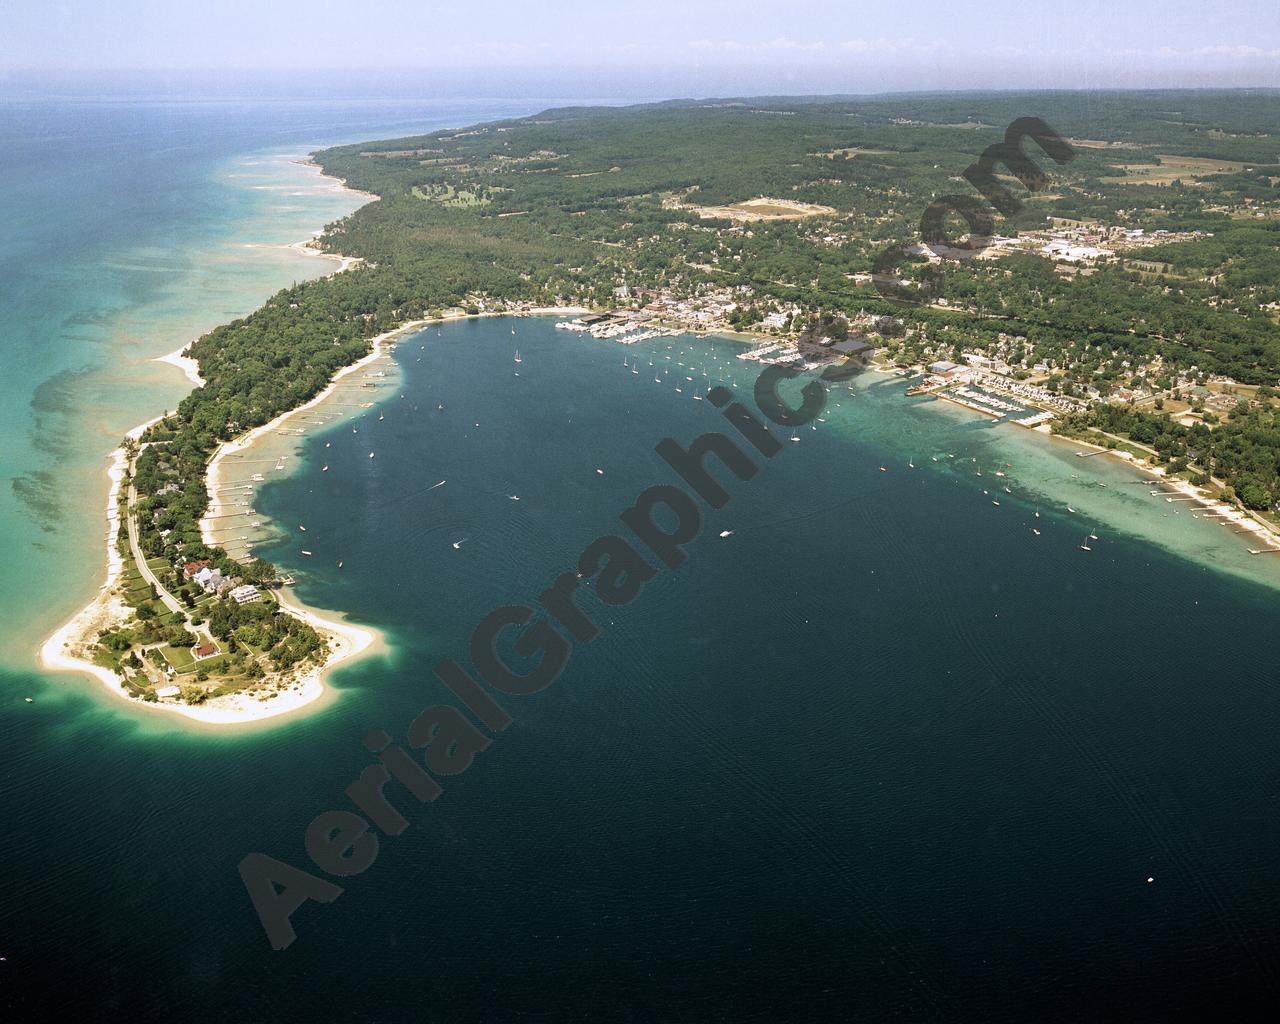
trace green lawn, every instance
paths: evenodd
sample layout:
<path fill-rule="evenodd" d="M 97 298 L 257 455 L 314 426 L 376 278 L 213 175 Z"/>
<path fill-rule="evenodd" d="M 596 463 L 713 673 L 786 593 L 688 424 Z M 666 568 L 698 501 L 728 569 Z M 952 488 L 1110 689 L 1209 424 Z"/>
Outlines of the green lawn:
<path fill-rule="evenodd" d="M 167 662 L 178 672 L 191 671 L 196 661 L 188 648 L 177 648 L 167 644 L 160 649 Z"/>

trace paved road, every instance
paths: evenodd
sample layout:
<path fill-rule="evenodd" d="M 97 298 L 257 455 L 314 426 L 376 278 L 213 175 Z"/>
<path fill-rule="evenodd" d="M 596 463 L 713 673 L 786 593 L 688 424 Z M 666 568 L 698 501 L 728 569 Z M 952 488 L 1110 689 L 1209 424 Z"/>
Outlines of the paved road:
<path fill-rule="evenodd" d="M 146 563 L 146 559 L 139 546 L 136 520 L 133 511 L 136 501 L 136 490 L 131 482 L 128 492 L 128 505 L 126 517 L 127 528 L 131 551 L 143 578 L 155 587 L 157 595 L 166 607 L 171 611 L 185 613 L 185 607 L 165 588 L 152 570 Z"/>

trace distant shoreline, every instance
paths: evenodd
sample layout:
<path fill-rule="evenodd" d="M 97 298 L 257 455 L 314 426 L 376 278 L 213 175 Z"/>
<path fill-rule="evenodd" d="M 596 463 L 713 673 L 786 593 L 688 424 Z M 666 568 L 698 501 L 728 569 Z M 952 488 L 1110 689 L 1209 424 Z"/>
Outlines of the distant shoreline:
<path fill-rule="evenodd" d="M 86 653 L 102 631 L 124 624 L 132 612 L 115 591 L 122 573 L 124 561 L 117 548 L 119 525 L 118 492 L 127 467 L 127 456 L 122 446 L 109 453 L 106 547 L 107 557 L 106 578 L 93 599 L 50 635 L 37 651 L 37 664 L 45 670 L 75 672 L 98 680 L 108 691 L 133 706 L 179 715 L 189 720 L 213 725 L 246 724 L 279 717 L 314 703 L 325 694 L 324 674 L 342 663 L 385 646 L 379 633 L 345 622 L 325 618 L 293 597 L 281 594 L 281 605 L 323 634 L 331 649 L 326 661 L 300 676 L 286 678 L 286 688 L 266 697 L 245 692 L 224 695 L 196 705 L 179 702 L 147 702 L 129 695 L 118 674 L 79 655 Z M 185 354 L 194 342 L 152 360 L 174 366 L 196 387 L 204 386 L 197 361 Z M 314 247 L 314 238 L 286 246 L 303 255 L 339 262 L 335 274 L 359 262 L 357 258 L 328 253 Z M 136 440 L 162 417 L 155 417 L 130 429 L 125 436 Z M 375 341 L 375 352 L 340 371 L 335 380 L 381 354 Z M 340 182 L 335 186 L 363 198 L 371 197 Z M 332 393 L 333 383 L 313 403 Z M 319 167 L 310 161 L 294 161 L 301 166 Z M 224 452 L 223 445 L 214 460 Z M 205 535 L 203 518 L 200 531 Z"/>
<path fill-rule="evenodd" d="M 1203 495 L 1200 488 L 1186 480 L 1169 477 L 1162 467 L 1153 466 L 1144 460 L 1135 458 L 1129 453 L 1070 436 L 1053 433 L 1046 424 L 1032 429 L 1053 439 L 1071 444 L 1079 448 L 1090 449 L 1104 456 L 1111 456 L 1141 473 L 1152 478 L 1161 485 L 1193 500 L 1205 510 L 1215 513 L 1219 520 L 1248 531 L 1267 547 L 1280 549 L 1280 535 L 1244 511 L 1224 500 Z"/>

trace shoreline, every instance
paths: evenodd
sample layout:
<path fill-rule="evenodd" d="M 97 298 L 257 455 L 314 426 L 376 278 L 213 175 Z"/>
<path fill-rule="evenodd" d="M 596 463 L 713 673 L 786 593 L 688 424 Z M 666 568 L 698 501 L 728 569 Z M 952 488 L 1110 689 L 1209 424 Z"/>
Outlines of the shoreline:
<path fill-rule="evenodd" d="M 185 355 L 194 342 L 190 342 L 169 353 L 155 358 L 151 361 L 164 363 L 174 366 L 181 372 L 195 388 L 202 387 L 205 382 L 199 373 L 199 366 L 197 361 Z"/>
<path fill-rule="evenodd" d="M 1163 467 L 1152 466 L 1144 459 L 1135 458 L 1132 454 L 1066 435 L 1055 434 L 1044 424 L 1031 429 L 1048 437 L 1113 457 L 1137 471 L 1158 481 L 1161 485 L 1191 499 L 1205 511 L 1215 513 L 1215 519 L 1247 531 L 1267 548 L 1280 549 L 1280 534 L 1256 520 L 1251 514 L 1224 500 L 1203 495 L 1200 488 L 1186 480 L 1169 477 Z"/>
<path fill-rule="evenodd" d="M 93 599 L 44 641 L 38 652 L 37 663 L 44 670 L 73 672 L 93 677 L 115 696 L 134 706 L 180 716 L 189 722 L 220 726 L 249 724 L 280 718 L 334 695 L 334 688 L 323 685 L 326 673 L 363 656 L 385 652 L 387 645 L 380 631 L 350 623 L 340 612 L 316 610 L 282 588 L 275 591 L 282 607 L 323 633 L 331 651 L 323 663 L 310 668 L 300 677 L 285 679 L 283 689 L 263 698 L 247 692 L 218 696 L 198 705 L 176 702 L 148 702 L 129 696 L 117 674 L 68 650 L 75 645 L 83 646 L 100 631 L 125 621 L 132 612 L 114 592 L 124 563 L 115 545 L 120 522 L 116 499 L 126 466 L 125 450 L 117 448 L 110 454 L 107 518 L 107 578 Z M 215 546 L 208 520 L 220 508 L 215 498 L 225 458 L 248 451 L 262 439 L 279 430 L 292 417 L 317 408 L 336 393 L 340 381 L 389 354 L 385 349 L 392 340 L 431 325 L 466 319 L 516 315 L 506 310 L 474 314 L 458 313 L 408 322 L 370 339 L 371 350 L 360 359 L 338 370 L 323 390 L 308 401 L 220 446 L 206 467 L 205 480 L 211 501 L 199 523 L 203 542 Z M 185 356 L 191 342 L 154 360 L 174 366 L 196 386 L 203 386 L 196 360 Z M 338 273 L 361 261 L 355 258 L 321 252 L 305 241 L 291 246 L 300 252 L 340 262 Z M 519 311 L 526 314 L 559 316 L 589 314 L 588 308 L 576 306 L 541 306 Z M 131 429 L 126 436 L 136 438 L 162 417 L 156 417 Z"/>
<path fill-rule="evenodd" d="M 1201 493 L 1202 488 L 1180 478 L 1170 478 L 1162 467 L 1153 466 L 1147 461 L 1121 449 L 1114 449 L 1078 438 L 1053 432 L 1047 422 L 1026 429 L 1056 441 L 1069 442 L 1077 446 L 1115 459 L 1166 487 L 1192 500 L 1204 511 L 1214 513 L 1213 518 L 1248 532 L 1251 538 L 1255 538 L 1263 545 L 1263 549 L 1280 549 L 1280 532 L 1261 522 L 1249 512 L 1221 498 L 1210 497 Z M 935 394 L 933 398 L 949 400 L 952 405 L 999 420 L 999 416 L 942 394 Z M 914 367 L 913 372 L 924 372 L 922 368 Z M 1248 548 L 1252 555 L 1255 549 Z"/>
<path fill-rule="evenodd" d="M 131 705 L 174 715 L 193 722 L 216 725 L 243 725 L 277 718 L 313 704 L 333 690 L 324 686 L 324 673 L 363 655 L 385 650 L 386 645 L 380 633 L 350 623 L 338 613 L 327 619 L 295 598 L 277 592 L 282 607 L 323 633 L 330 651 L 323 663 L 312 667 L 302 675 L 282 678 L 283 688 L 265 697 L 244 692 L 216 697 L 196 706 L 182 702 L 144 701 L 129 695 L 117 673 L 80 656 L 101 631 L 127 621 L 132 611 L 115 592 L 125 563 L 116 546 L 121 519 L 117 499 L 127 466 L 127 455 L 121 446 L 109 453 L 107 474 L 110 481 L 106 512 L 107 576 L 92 599 L 50 635 L 37 650 L 36 664 L 44 671 L 71 672 L 97 680 L 110 693 Z M 152 359 L 176 367 L 195 388 L 205 385 L 196 360 L 185 355 L 194 342 Z M 304 255 L 338 262 L 329 277 L 361 262 L 358 258 L 324 252 L 313 245 L 317 236 L 286 246 Z M 332 391 L 335 381 L 381 355 L 381 342 L 411 326 L 407 325 L 375 340 L 372 353 L 338 372 L 323 393 L 308 403 L 277 418 L 281 419 L 321 401 Z M 125 437 L 136 439 L 163 416 L 157 416 L 128 430 Z M 376 198 L 348 187 L 337 178 L 337 187 L 362 198 Z M 294 161 L 299 165 L 319 169 L 313 161 Z M 215 479 L 206 471 L 206 482 L 211 492 Z M 201 518 L 201 535 L 206 536 L 205 518 Z M 210 466 L 228 446 L 222 445 Z"/>
<path fill-rule="evenodd" d="M 220 487 L 224 461 L 231 456 L 248 453 L 264 438 L 283 429 L 292 417 L 315 410 L 336 393 L 339 383 L 346 377 L 368 366 L 388 354 L 385 346 L 402 335 L 409 334 L 432 325 L 467 319 L 516 315 L 508 310 L 473 314 L 459 313 L 410 321 L 370 339 L 371 349 L 365 356 L 337 371 L 323 390 L 303 404 L 281 413 L 266 423 L 253 428 L 239 437 L 222 443 L 207 464 L 205 478 L 207 490 L 210 496 L 209 504 L 200 521 L 201 539 L 207 545 L 215 547 L 214 530 L 209 524 L 210 518 L 222 507 L 215 495 Z M 584 307 L 568 306 L 531 307 L 521 312 L 531 315 L 563 316 L 584 314 L 591 311 Z"/>

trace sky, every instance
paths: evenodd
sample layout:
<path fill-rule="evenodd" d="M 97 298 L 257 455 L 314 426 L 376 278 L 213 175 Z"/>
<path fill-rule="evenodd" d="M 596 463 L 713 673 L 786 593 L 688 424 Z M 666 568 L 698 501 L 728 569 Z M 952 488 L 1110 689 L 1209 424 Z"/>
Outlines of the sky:
<path fill-rule="evenodd" d="M 714 0 L 652 0 L 642 3 L 486 0 L 475 3 L 400 0 L 0 0 L 0 84 L 54 78 L 74 80 L 108 69 L 121 82 L 143 73 L 175 83 L 198 78 L 232 89 L 271 82 L 307 91 L 318 84 L 304 72 L 324 72 L 347 89 L 373 88 L 373 82 L 420 83 L 469 95 L 562 95 L 650 97 L 787 93 L 847 93 L 976 88 L 1082 88 L 1198 86 L 1280 86 L 1280 0 L 1232 0 L 1190 3 L 1185 0 L 1031 0 L 975 3 L 958 0 L 794 0 L 786 3 Z"/>

